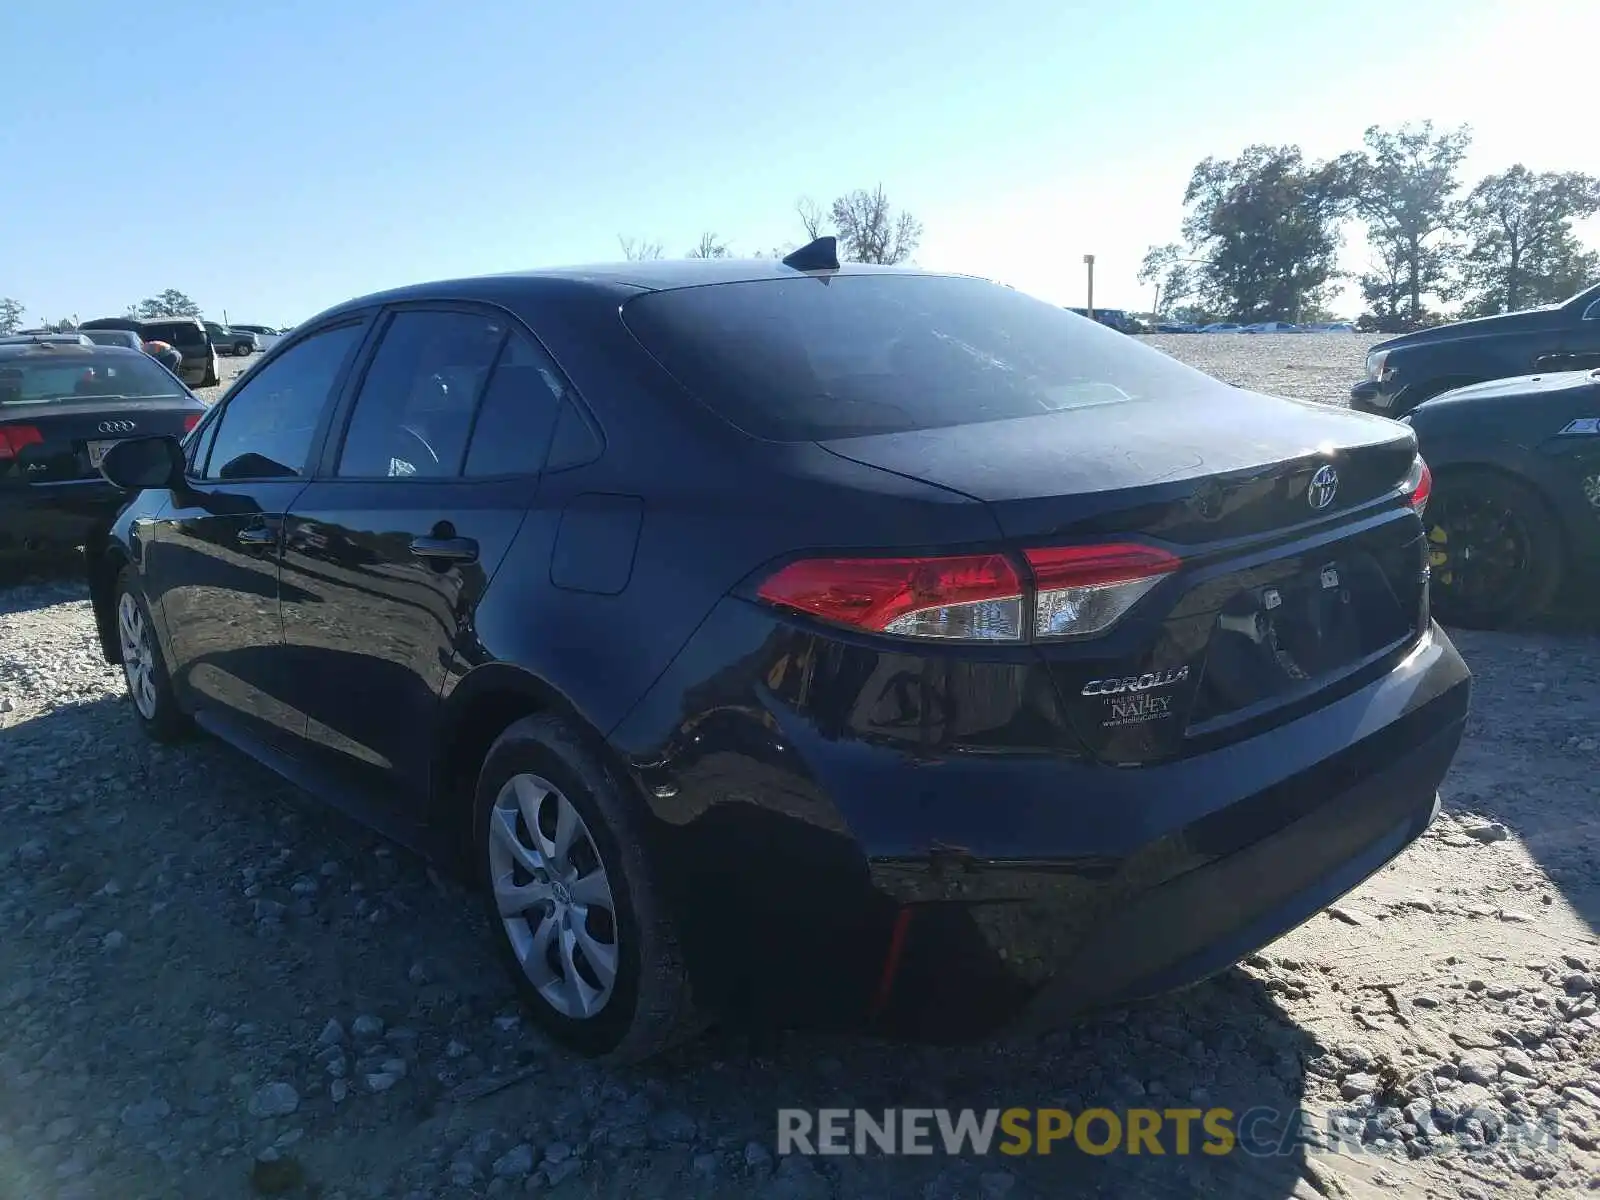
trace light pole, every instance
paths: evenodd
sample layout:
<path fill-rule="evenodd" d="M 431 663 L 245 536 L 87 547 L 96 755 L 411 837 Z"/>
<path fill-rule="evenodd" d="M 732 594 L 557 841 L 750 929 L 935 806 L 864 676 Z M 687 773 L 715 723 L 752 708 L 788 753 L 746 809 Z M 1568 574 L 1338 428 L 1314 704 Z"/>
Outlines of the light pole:
<path fill-rule="evenodd" d="M 1087 301 L 1086 310 L 1089 319 L 1093 320 L 1095 315 L 1094 304 L 1094 268 L 1095 256 L 1091 254 L 1085 254 L 1083 260 L 1087 270 Z"/>

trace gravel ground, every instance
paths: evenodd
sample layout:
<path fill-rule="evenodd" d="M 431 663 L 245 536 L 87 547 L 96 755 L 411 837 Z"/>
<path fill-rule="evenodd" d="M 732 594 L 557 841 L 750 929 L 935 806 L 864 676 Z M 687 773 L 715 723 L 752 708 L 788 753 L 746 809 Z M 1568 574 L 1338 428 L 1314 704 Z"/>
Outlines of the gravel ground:
<path fill-rule="evenodd" d="M 1349 898 L 1236 970 L 1175 999 L 1120 1012 L 1037 1042 L 938 1049 L 814 1035 L 717 1033 L 645 1069 L 603 1069 L 555 1051 L 521 1020 L 475 907 L 456 887 L 217 743 L 157 749 L 139 735 L 118 674 L 98 659 L 84 590 L 72 579 L 21 583 L 0 594 L 0 1198 L 458 1197 L 491 1196 L 1027 1197 L 1075 1194 L 1214 1197 L 1535 1196 L 1600 1187 L 1600 947 L 1600 775 L 1600 642 L 1585 628 L 1459 637 L 1479 681 L 1471 730 L 1444 792 L 1447 809 L 1425 839 Z M 1085 1106 L 1303 1110 L 1312 1130 L 1270 1155 L 826 1158 L 774 1156 L 777 1108 Z M 1337 404 L 1360 368 L 1363 340 L 1327 337 L 1151 338 L 1164 349 L 1234 382 Z"/>

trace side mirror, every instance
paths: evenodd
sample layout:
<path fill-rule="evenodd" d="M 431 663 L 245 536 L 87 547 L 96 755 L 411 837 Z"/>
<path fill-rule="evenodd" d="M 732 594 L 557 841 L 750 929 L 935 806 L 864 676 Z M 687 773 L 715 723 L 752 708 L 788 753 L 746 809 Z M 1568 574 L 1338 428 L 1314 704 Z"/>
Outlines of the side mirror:
<path fill-rule="evenodd" d="M 184 479 L 185 460 L 179 440 L 168 436 L 148 436 L 119 441 L 105 452 L 100 467 L 103 477 L 114 486 L 127 491 L 180 487 Z"/>

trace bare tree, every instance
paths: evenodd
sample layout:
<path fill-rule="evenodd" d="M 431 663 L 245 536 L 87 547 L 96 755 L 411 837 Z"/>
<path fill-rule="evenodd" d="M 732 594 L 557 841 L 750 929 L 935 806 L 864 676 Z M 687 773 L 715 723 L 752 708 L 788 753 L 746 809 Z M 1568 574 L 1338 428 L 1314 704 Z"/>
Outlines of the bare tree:
<path fill-rule="evenodd" d="M 696 245 L 688 251 L 686 257 L 690 258 L 707 259 L 726 258 L 730 256 L 729 247 L 713 232 L 704 232 L 700 237 Z"/>
<path fill-rule="evenodd" d="M 21 324 L 21 318 L 26 310 L 23 304 L 11 298 L 0 298 L 0 335 L 9 335 L 15 333 Z"/>
<path fill-rule="evenodd" d="M 890 265 L 905 262 L 917 250 L 923 231 L 921 223 L 909 212 L 895 212 L 880 184 L 872 190 L 858 189 L 836 199 L 830 209 L 831 220 L 841 244 L 842 257 L 850 261 Z"/>
<path fill-rule="evenodd" d="M 663 248 L 661 243 L 647 241 L 619 235 L 618 239 L 624 258 L 628 261 L 656 260 L 663 258 Z"/>
<path fill-rule="evenodd" d="M 808 241 L 814 240 L 830 231 L 830 221 L 828 211 L 810 197 L 803 197 L 796 203 L 796 209 Z"/>

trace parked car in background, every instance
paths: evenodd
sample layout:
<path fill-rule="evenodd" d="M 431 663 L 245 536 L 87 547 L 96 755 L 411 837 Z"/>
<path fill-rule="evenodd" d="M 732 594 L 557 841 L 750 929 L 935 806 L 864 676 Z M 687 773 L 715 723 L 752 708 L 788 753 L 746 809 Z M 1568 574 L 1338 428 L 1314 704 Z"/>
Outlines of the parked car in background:
<path fill-rule="evenodd" d="M 1352 409 L 1397 417 L 1436 395 L 1479 382 L 1525 375 L 1600 367 L 1600 285 L 1596 285 L 1560 304 L 1432 327 L 1386 340 L 1373 347 L 1366 361 L 1367 378 L 1350 389 Z"/>
<path fill-rule="evenodd" d="M 1193 322 L 1161 321 L 1156 324 L 1155 333 L 1190 334 L 1201 332 L 1201 327 Z"/>
<path fill-rule="evenodd" d="M 1442 620 L 1480 628 L 1511 625 L 1542 614 L 1568 578 L 1592 586 L 1600 572 L 1600 370 L 1549 373 L 1486 382 L 1451 391 L 1423 402 L 1401 419 L 1412 427 L 1433 473 L 1433 493 L 1424 519 L 1430 541 L 1433 603 Z"/>
<path fill-rule="evenodd" d="M 1244 326 L 1241 332 L 1251 334 L 1296 333 L 1303 332 L 1300 326 L 1292 323 L 1279 321 L 1267 321 Z"/>
<path fill-rule="evenodd" d="M 1201 328 L 1199 332 L 1208 334 L 1221 333 L 1239 333 L 1243 331 L 1243 326 L 1236 323 L 1220 322 L 1206 325 Z"/>
<path fill-rule="evenodd" d="M 104 452 L 120 438 L 146 434 L 183 435 L 197 423 L 205 407 L 175 378 L 139 351 L 91 344 L 33 342 L 0 345 L 0 552 L 78 546 L 96 522 L 104 522 L 127 498 L 102 478 L 99 469 Z"/>
<path fill-rule="evenodd" d="M 233 324 L 229 328 L 255 333 L 260 350 L 264 351 L 271 348 L 279 339 L 281 335 L 280 331 L 267 326 L 243 324 Z"/>
<path fill-rule="evenodd" d="M 242 357 L 257 352 L 260 348 L 258 336 L 250 331 L 214 322 L 205 322 L 206 330 L 213 345 L 219 353 Z"/>
<path fill-rule="evenodd" d="M 145 342 L 138 332 L 130 330 L 110 329 L 93 329 L 82 331 L 84 336 L 95 345 L 106 345 L 138 350 L 145 349 Z"/>
<path fill-rule="evenodd" d="M 183 363 L 178 373 L 186 385 L 207 387 L 215 386 L 220 380 L 220 364 L 205 325 L 199 318 L 167 317 L 144 320 L 125 317 L 98 318 L 80 323 L 79 330 L 86 333 L 95 329 L 125 329 L 137 332 L 145 342 L 155 341 L 166 342 L 179 352 Z"/>
<path fill-rule="evenodd" d="M 638 1059 L 690 1035 L 718 1012 L 917 1030 L 1041 1025 L 1208 977 L 1313 915 L 1389 861 L 1429 825 L 1468 710 L 1469 672 L 1428 613 L 1420 503 L 1428 475 L 1403 424 L 1233 389 L 1141 343 L 1005 287 L 970 278 L 840 264 L 830 237 L 779 260 L 655 261 L 424 284 L 350 301 L 310 320 L 245 373 L 184 443 L 152 438 L 112 449 L 104 474 L 137 494 L 90 553 L 90 589 L 104 653 L 123 665 L 138 722 L 161 739 L 198 725 L 400 838 L 464 865 L 481 883 L 487 923 L 530 1013 L 552 1036 L 585 1053 Z"/>
<path fill-rule="evenodd" d="M 1144 332 L 1144 326 L 1124 310 L 1095 308 L 1092 315 L 1095 321 L 1110 328 L 1129 334 Z M 1080 316 L 1089 317 L 1091 312 L 1086 308 L 1070 307 L 1068 310 Z"/>
<path fill-rule="evenodd" d="M 1354 324 L 1347 322 L 1329 322 L 1327 323 L 1314 323 L 1302 326 L 1303 331 L 1310 333 L 1356 333 L 1356 328 Z"/>
<path fill-rule="evenodd" d="M 0 344 L 50 344 L 73 345 L 93 345 L 92 339 L 76 333 L 36 332 L 0 336 Z"/>

